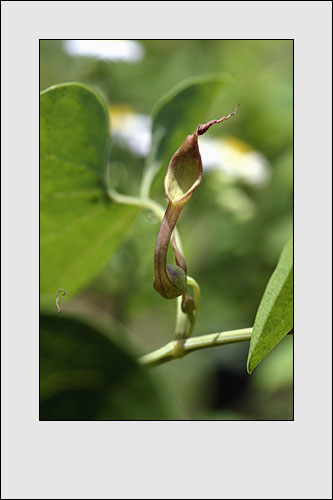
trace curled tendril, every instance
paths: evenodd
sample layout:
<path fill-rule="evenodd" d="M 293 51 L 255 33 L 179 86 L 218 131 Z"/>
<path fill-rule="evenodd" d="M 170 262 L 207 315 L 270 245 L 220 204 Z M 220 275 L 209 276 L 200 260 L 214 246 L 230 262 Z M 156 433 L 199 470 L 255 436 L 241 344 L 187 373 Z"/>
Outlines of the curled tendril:
<path fill-rule="evenodd" d="M 67 293 L 66 290 L 62 289 L 59 289 L 56 294 L 56 302 L 55 300 L 56 308 L 58 313 L 61 313 L 62 310 L 63 298 L 66 294 Z M 60 306 L 59 304 L 59 294 L 62 293 L 61 304 Z"/>

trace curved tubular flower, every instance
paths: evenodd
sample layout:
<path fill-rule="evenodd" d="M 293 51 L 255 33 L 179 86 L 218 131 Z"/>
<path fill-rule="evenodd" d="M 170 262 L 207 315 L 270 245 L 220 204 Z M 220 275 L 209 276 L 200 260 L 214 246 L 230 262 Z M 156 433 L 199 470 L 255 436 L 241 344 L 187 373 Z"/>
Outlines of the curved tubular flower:
<path fill-rule="evenodd" d="M 174 237 L 172 243 L 177 265 L 167 265 L 167 253 L 170 239 L 180 214 L 182 210 L 191 197 L 195 188 L 201 183 L 203 173 L 201 157 L 198 145 L 198 135 L 202 135 L 215 123 L 219 123 L 227 119 L 236 114 L 237 107 L 234 112 L 217 120 L 213 120 L 203 125 L 199 124 L 194 134 L 188 136 L 180 147 L 171 158 L 164 181 L 165 192 L 168 198 L 168 206 L 161 224 L 154 253 L 154 278 L 153 285 L 156 291 L 161 294 L 164 298 L 171 299 L 185 294 L 183 305 L 183 310 L 186 310 L 190 305 L 189 296 L 187 299 L 187 268 L 185 259 L 177 247 Z"/>

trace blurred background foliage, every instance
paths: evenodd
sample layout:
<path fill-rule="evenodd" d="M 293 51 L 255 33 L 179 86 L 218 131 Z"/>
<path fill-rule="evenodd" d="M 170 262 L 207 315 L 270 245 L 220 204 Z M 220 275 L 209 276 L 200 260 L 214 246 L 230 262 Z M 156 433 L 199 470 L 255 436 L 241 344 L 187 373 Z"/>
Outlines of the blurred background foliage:
<path fill-rule="evenodd" d="M 202 299 L 194 336 L 252 326 L 261 297 L 281 251 L 292 230 L 293 184 L 293 54 L 292 40 L 190 40 L 78 41 L 42 40 L 40 44 L 40 88 L 71 81 L 85 83 L 98 91 L 105 98 L 110 115 L 112 142 L 110 154 L 115 185 L 120 192 L 137 194 L 151 140 L 151 112 L 159 99 L 182 80 L 192 77 L 223 72 L 226 76 L 226 83 L 217 94 L 209 113 L 211 119 L 227 114 L 240 102 L 238 116 L 213 128 L 199 142 L 204 168 L 204 180 L 182 214 L 178 225 L 182 238 L 189 272 L 201 285 Z M 121 381 L 116 389 L 125 396 L 110 406 L 110 391 L 115 394 L 115 388 L 102 383 L 99 387 L 98 410 L 92 413 L 89 397 L 84 393 L 88 405 L 79 404 L 80 414 L 68 414 L 68 418 L 139 418 L 269 420 L 293 419 L 293 338 L 288 335 L 250 376 L 246 371 L 247 343 L 204 350 L 158 367 L 137 378 L 135 391 L 150 391 L 152 400 L 156 395 L 156 410 L 149 399 L 132 398 L 133 376 L 128 390 L 123 390 L 125 382 Z M 175 301 L 165 301 L 152 289 L 153 255 L 159 224 L 149 213 L 142 212 L 129 222 L 121 242 L 101 272 L 79 293 L 71 297 L 70 290 L 64 300 L 65 313 L 103 324 L 114 342 L 127 348 L 133 358 L 159 347 L 172 339 L 175 313 Z M 60 418 L 66 414 L 69 398 L 62 397 L 53 404 L 47 397 L 40 418 Z M 163 184 L 154 184 L 153 196 L 165 205 Z M 43 325 L 50 339 L 53 327 L 48 315 Z M 43 344 L 40 365 L 45 366 L 49 348 Z M 182 130 L 184 138 L 194 130 Z M 162 178 L 168 165 L 162 164 Z"/>

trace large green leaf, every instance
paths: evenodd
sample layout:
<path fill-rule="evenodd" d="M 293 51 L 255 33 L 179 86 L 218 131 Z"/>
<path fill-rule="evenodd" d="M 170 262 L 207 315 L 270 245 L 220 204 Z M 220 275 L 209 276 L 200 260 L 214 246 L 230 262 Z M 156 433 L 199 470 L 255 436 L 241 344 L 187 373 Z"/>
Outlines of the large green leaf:
<path fill-rule="evenodd" d="M 162 186 L 166 168 L 172 156 L 184 141 L 187 135 L 192 134 L 199 123 L 204 123 L 214 118 L 220 118 L 211 115 L 211 108 L 224 85 L 230 81 L 230 78 L 225 75 L 217 74 L 189 78 L 181 82 L 172 89 L 164 96 L 160 100 L 155 106 L 152 112 L 153 124 L 152 134 L 153 138 L 148 167 L 155 173 L 163 166 L 162 170 L 155 180 L 154 186 Z"/>
<path fill-rule="evenodd" d="M 247 369 L 250 374 L 254 369 L 262 360 L 274 347 L 293 327 L 293 238 L 291 237 L 285 246 L 282 252 L 276 268 L 273 273 L 267 285 L 256 315 L 249 351 L 247 363 Z"/>
<path fill-rule="evenodd" d="M 40 320 L 40 420 L 84 420 L 107 419 L 133 420 L 138 419 L 166 419 L 170 417 L 156 385 L 151 378 L 151 374 L 145 371 L 137 362 L 130 353 L 111 339 L 107 332 L 78 318 L 66 316 L 56 316 L 52 314 L 42 314 Z"/>
<path fill-rule="evenodd" d="M 42 303 L 48 304 L 53 301 L 58 288 L 64 288 L 72 295 L 89 282 L 102 267 L 120 243 L 128 225 L 136 213 L 136 209 L 113 205 L 106 197 L 103 180 L 110 142 L 109 123 L 107 110 L 103 102 L 95 92 L 82 84 L 70 83 L 52 87 L 41 93 L 40 104 L 40 282 Z"/>

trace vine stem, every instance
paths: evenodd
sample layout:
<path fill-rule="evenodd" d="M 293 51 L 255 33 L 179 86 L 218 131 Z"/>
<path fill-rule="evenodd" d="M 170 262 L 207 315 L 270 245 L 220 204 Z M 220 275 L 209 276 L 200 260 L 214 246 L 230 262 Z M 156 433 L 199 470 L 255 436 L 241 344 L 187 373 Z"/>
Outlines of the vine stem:
<path fill-rule="evenodd" d="M 117 191 L 111 188 L 108 188 L 108 194 L 111 199 L 115 202 L 121 204 L 130 205 L 149 210 L 161 221 L 163 218 L 165 211 L 161 205 L 153 200 L 149 198 L 131 196 L 118 193 Z M 174 231 L 177 245 L 182 253 L 183 253 L 182 245 L 179 233 L 176 227 Z"/>
<path fill-rule="evenodd" d="M 107 165 L 106 176 L 107 192 L 111 200 L 120 204 L 130 205 L 149 210 L 161 221 L 163 220 L 165 209 L 158 203 L 150 198 L 149 199 L 149 182 L 143 191 L 141 189 L 141 196 L 137 197 L 128 195 L 121 194 L 111 187 L 110 170 L 110 164 Z M 194 316 L 189 325 L 189 318 L 187 314 L 182 311 L 182 297 L 177 297 L 177 308 L 176 317 L 175 336 L 177 340 L 179 338 L 177 346 L 179 350 L 179 356 L 182 350 L 184 339 L 185 338 L 190 336 L 193 330 L 199 304 L 200 294 L 200 289 L 198 283 L 191 277 L 187 275 L 187 285 L 193 289 L 195 298 L 196 310 Z M 184 254 L 181 239 L 177 228 L 175 228 L 173 232 L 174 234 L 176 245 L 181 253 Z M 142 192 L 148 193 L 145 197 Z"/>
<path fill-rule="evenodd" d="M 150 353 L 143 356 L 139 359 L 140 363 L 149 367 L 153 367 L 184 356 L 192 352 L 202 349 L 245 341 L 251 340 L 252 328 L 234 330 L 194 337 L 186 340 L 183 345 L 182 350 L 178 350 L 178 341 L 176 340 L 170 342 L 164 346 Z"/>
<path fill-rule="evenodd" d="M 182 349 L 182 345 L 186 339 L 191 336 L 194 326 L 197 315 L 200 302 L 200 288 L 197 282 L 191 277 L 187 275 L 187 283 L 188 287 L 192 288 L 194 295 L 195 305 L 195 309 L 192 316 L 188 317 L 190 316 L 182 311 L 182 296 L 177 297 L 177 310 L 176 317 L 175 336 L 179 341 L 178 345 L 179 349 Z"/>
<path fill-rule="evenodd" d="M 150 192 L 151 188 L 154 178 L 160 167 L 160 161 L 156 160 L 158 150 L 161 140 L 165 134 L 165 132 L 162 128 L 153 132 L 153 137 L 151 149 L 149 154 L 146 160 L 140 187 L 140 194 L 142 198 L 150 198 Z"/>

